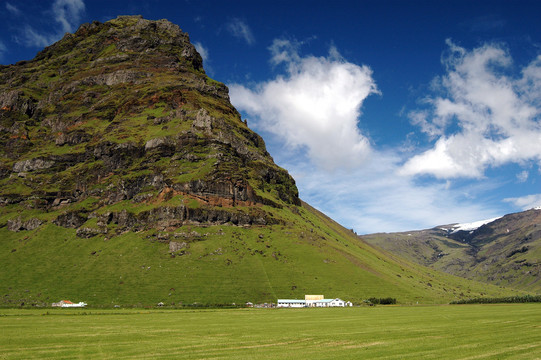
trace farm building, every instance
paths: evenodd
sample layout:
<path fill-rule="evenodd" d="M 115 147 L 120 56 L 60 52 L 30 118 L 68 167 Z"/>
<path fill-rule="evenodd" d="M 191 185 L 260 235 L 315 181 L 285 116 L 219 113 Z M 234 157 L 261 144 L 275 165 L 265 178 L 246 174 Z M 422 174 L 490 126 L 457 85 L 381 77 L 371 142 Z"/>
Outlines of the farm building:
<path fill-rule="evenodd" d="M 68 300 L 61 300 L 61 301 L 56 303 L 52 303 L 52 307 L 65 307 L 63 308 L 72 307 L 85 307 L 87 304 L 83 302 L 75 303 L 72 302 Z"/>
<path fill-rule="evenodd" d="M 277 307 L 300 308 L 305 307 L 343 307 L 352 306 L 352 302 L 346 302 L 338 298 L 332 299 L 325 299 L 323 295 L 306 295 L 305 300 L 291 299 L 278 299 Z"/>
<path fill-rule="evenodd" d="M 337 299 L 323 299 L 315 301 L 312 306 L 315 307 L 344 307 L 346 306 L 346 302 L 340 299 L 336 298 Z"/>
<path fill-rule="evenodd" d="M 315 307 L 316 302 L 323 300 L 324 300 L 324 295 L 305 295 L 306 306 L 309 307 Z"/>
<path fill-rule="evenodd" d="M 278 299 L 277 303 L 277 307 L 299 308 L 306 307 L 306 302 L 305 300 L 291 299 Z"/>

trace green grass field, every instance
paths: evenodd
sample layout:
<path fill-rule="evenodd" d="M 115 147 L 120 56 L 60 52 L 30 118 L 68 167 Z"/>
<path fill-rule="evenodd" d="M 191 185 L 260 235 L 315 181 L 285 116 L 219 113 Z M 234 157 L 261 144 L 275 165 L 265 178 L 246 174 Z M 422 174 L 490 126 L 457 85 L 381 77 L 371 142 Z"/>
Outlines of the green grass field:
<path fill-rule="evenodd" d="M 45 309 L 38 310 L 0 309 L 0 359 L 86 359 L 90 358 L 109 359 L 375 359 L 541 359 L 541 304 L 508 304 L 503 305 L 405 306 L 328 309 L 247 309 L 225 310 L 137 310 Z"/>

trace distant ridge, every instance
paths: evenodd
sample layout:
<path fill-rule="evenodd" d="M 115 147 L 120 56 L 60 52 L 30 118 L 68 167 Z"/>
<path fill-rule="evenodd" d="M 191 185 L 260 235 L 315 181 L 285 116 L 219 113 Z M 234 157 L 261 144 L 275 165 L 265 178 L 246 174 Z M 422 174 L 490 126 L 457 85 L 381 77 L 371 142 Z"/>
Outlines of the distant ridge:
<path fill-rule="evenodd" d="M 471 223 L 440 226 L 431 229 L 390 234 L 377 234 L 362 236 L 363 240 L 389 252 L 420 264 L 466 278 L 489 283 L 500 286 L 508 286 L 523 290 L 541 292 L 540 274 L 541 270 L 541 206 L 526 211 L 507 215 L 499 218 Z"/>

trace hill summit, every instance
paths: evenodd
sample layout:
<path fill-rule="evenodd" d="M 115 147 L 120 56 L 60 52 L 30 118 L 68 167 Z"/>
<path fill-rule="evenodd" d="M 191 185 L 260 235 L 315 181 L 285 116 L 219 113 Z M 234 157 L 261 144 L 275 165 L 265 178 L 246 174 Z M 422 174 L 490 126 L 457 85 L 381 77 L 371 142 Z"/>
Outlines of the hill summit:
<path fill-rule="evenodd" d="M 77 229 L 77 236 L 87 237 L 112 231 L 136 230 L 149 227 L 176 228 L 189 221 L 214 223 L 265 224 L 274 221 L 256 208 L 231 210 L 238 205 L 268 205 L 272 207 L 301 204 L 294 181 L 287 172 L 274 164 L 261 137 L 250 130 L 230 103 L 227 86 L 208 78 L 203 69 L 201 57 L 178 26 L 165 20 L 149 21 L 137 16 L 123 16 L 105 23 L 84 24 L 73 34 L 66 34 L 63 39 L 40 52 L 35 59 L 0 68 L 0 97 L 1 185 L 0 202 L 7 205 L 15 204 L 40 211 L 63 210 L 52 222 L 61 226 Z M 9 225 L 12 230 L 35 228 L 44 220 L 37 218 L 11 219 Z M 125 202 L 138 205 L 136 211 L 113 206 Z M 97 219 L 93 227 L 86 223 L 91 217 Z"/>
<path fill-rule="evenodd" d="M 78 30 L 38 53 L 33 60 L 0 67 L 0 295 L 0 306 L 45 306 L 66 298 L 93 306 L 147 306 L 162 303 L 169 306 L 258 302 L 275 302 L 277 298 L 303 298 L 307 293 L 359 302 L 372 297 L 395 298 L 401 303 L 442 302 L 479 294 L 499 295 L 506 291 L 446 275 L 389 256 L 359 240 L 353 231 L 345 229 L 300 200 L 293 178 L 273 162 L 261 137 L 250 130 L 229 101 L 227 86 L 209 78 L 204 72 L 201 57 L 179 27 L 165 20 L 151 21 L 135 16 L 123 16 L 104 23 L 83 24 Z"/>

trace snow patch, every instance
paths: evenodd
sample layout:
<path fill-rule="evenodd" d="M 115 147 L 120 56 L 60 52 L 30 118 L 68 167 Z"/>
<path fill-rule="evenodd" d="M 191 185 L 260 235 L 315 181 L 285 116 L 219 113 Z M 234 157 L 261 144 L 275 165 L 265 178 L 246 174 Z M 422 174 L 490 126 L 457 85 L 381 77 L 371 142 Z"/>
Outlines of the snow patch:
<path fill-rule="evenodd" d="M 495 218 L 488 219 L 486 220 L 482 220 L 474 222 L 457 224 L 452 225 L 448 228 L 443 228 L 445 227 L 439 228 L 450 233 L 455 233 L 459 231 L 473 231 L 484 225 L 492 222 L 502 217 L 497 217 Z"/>

